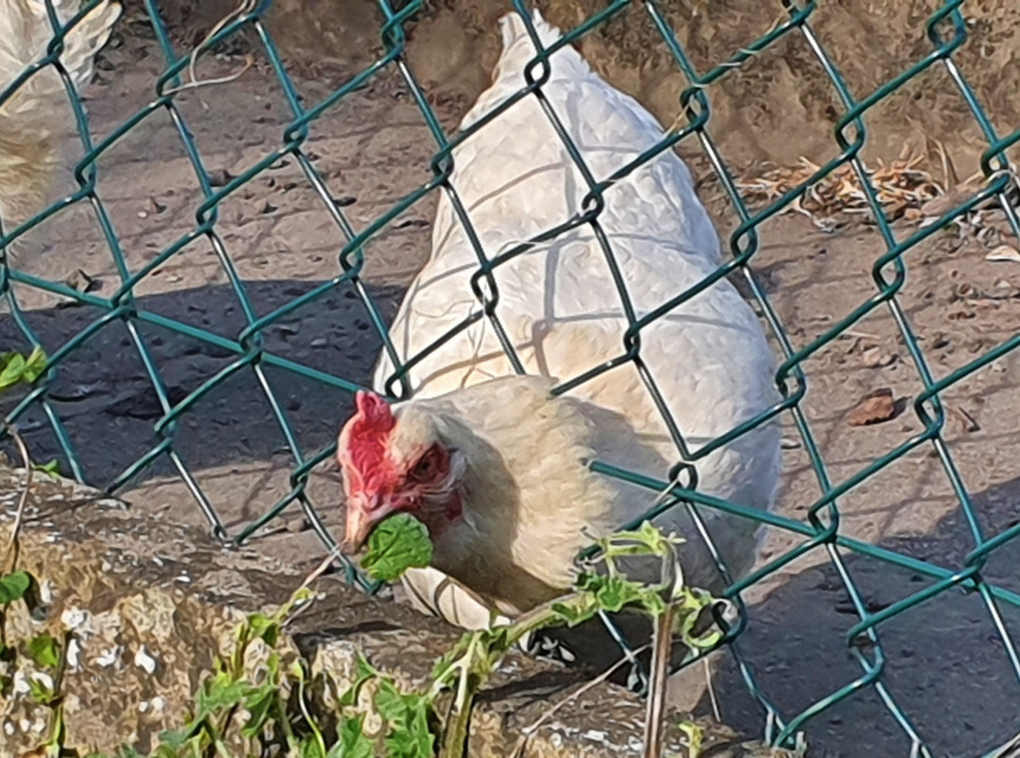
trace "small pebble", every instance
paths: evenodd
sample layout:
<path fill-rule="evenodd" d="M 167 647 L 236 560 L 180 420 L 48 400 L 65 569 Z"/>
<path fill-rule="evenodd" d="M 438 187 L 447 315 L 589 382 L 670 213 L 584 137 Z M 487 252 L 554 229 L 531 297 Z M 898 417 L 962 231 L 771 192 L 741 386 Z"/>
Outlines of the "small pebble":
<path fill-rule="evenodd" d="M 152 675 L 156 669 L 156 660 L 147 653 L 144 644 L 136 653 L 134 657 L 134 664 L 146 671 L 147 674 Z"/>
<path fill-rule="evenodd" d="M 877 346 L 864 352 L 862 356 L 862 361 L 866 367 L 875 368 L 886 367 L 893 363 L 898 359 L 898 355 L 894 353 L 887 353 Z"/>
<path fill-rule="evenodd" d="M 215 188 L 224 186 L 230 182 L 235 177 L 224 169 L 217 169 L 209 172 L 209 181 L 211 186 Z"/>
<path fill-rule="evenodd" d="M 98 657 L 96 659 L 96 664 L 104 668 L 112 665 L 117 661 L 120 650 L 119 646 L 105 651 Z"/>

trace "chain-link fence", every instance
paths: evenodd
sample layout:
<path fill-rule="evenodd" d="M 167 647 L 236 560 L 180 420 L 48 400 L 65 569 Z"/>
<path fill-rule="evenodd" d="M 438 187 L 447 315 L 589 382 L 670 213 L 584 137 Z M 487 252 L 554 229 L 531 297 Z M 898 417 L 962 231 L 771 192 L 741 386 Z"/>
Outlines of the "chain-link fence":
<path fill-rule="evenodd" d="M 1020 227 L 1007 151 L 1020 141 L 1020 129 L 1004 136 L 997 131 L 953 57 L 968 36 L 960 0 L 946 1 L 925 23 L 930 50 L 897 76 L 863 97 L 852 93 L 810 25 L 817 3 L 783 0 L 784 18 L 761 37 L 707 71 L 698 70 L 671 27 L 659 1 L 641 1 L 688 84 L 680 99 L 682 118 L 659 144 L 607 177 L 593 177 L 563 127 L 556 128 L 568 153 L 589 182 L 582 213 L 513 249 L 494 254 L 478 247 L 477 281 L 536 244 L 585 225 L 597 226 L 607 188 L 683 140 L 698 140 L 740 220 L 729 238 L 729 260 L 710 276 L 643 317 L 633 316 L 620 355 L 607 364 L 564 383 L 563 392 L 607 369 L 630 361 L 640 368 L 640 330 L 722 278 L 733 275 L 744 278 L 784 354 L 775 378 L 783 399 L 776 406 L 695 451 L 672 422 L 679 460 L 667 479 L 653 479 L 595 461 L 595 470 L 656 491 L 714 450 L 782 413 L 791 415 L 822 492 L 802 521 L 765 513 L 684 488 L 657 508 L 720 509 L 803 537 L 801 543 L 728 588 L 742 620 L 728 634 L 734 650 L 749 615 L 739 593 L 813 550 L 826 550 L 861 619 L 847 632 L 846 643 L 860 665 L 860 676 L 792 717 L 783 715 L 757 684 L 751 667 L 740 661 L 740 673 L 767 713 L 766 739 L 788 746 L 819 713 L 867 688 L 873 688 L 913 743 L 913 754 L 930 755 L 929 749 L 883 679 L 887 659 L 877 632 L 883 623 L 955 587 L 977 593 L 988 610 L 1013 672 L 1020 681 L 1020 657 L 999 608 L 1004 604 L 1020 607 L 1020 596 L 984 580 L 982 570 L 993 551 L 1020 534 L 1020 524 L 991 535 L 984 534 L 972 498 L 942 437 L 947 415 L 939 394 L 1020 345 L 1020 333 L 937 378 L 898 298 L 907 277 L 906 253 L 983 204 L 996 203 L 1019 238 Z M 33 405 L 42 409 L 62 448 L 64 462 L 76 479 L 88 481 L 73 442 L 48 394 L 64 360 L 112 322 L 124 322 L 163 411 L 153 428 L 160 441 L 118 476 L 108 488 L 115 492 L 164 455 L 173 462 L 219 539 L 245 541 L 296 502 L 328 548 L 336 547 L 306 491 L 311 471 L 334 454 L 334 448 L 302 450 L 292 421 L 266 373 L 267 366 L 353 393 L 359 385 L 275 354 L 264 346 L 263 332 L 297 310 L 313 306 L 338 287 L 357 291 L 398 370 L 388 383 L 389 390 L 400 395 L 409 365 L 400 363 L 379 308 L 362 280 L 367 244 L 399 216 L 434 192 L 457 194 L 450 181 L 453 149 L 477 130 L 488 128 L 519 98 L 541 97 L 550 56 L 630 6 L 631 0 L 614 0 L 539 54 L 527 67 L 527 85 L 464 132 L 447 132 L 405 60 L 405 27 L 420 9 L 420 1 L 396 7 L 388 0 L 379 0 L 385 55 L 318 103 L 304 105 L 262 20 L 270 2 L 248 2 L 195 51 L 176 51 L 154 0 L 145 3 L 167 65 L 155 85 L 156 97 L 96 145 L 92 140 L 83 103 L 60 63 L 64 37 L 99 1 L 91 0 L 64 28 L 52 14 L 53 39 L 45 55 L 0 94 L 0 106 L 37 72 L 51 65 L 63 76 L 85 153 L 75 169 L 77 191 L 16 228 L 0 229 L 0 252 L 46 219 L 73 204 L 92 205 L 120 278 L 117 291 L 107 298 L 26 273 L 5 258 L 0 271 L 0 293 L 28 344 L 39 344 L 15 296 L 14 284 L 36 288 L 98 308 L 102 315 L 61 345 L 47 345 L 50 369 L 6 418 L 15 423 Z M 798 37 L 817 59 L 843 107 L 833 134 L 839 155 L 765 207 L 753 210 L 741 193 L 712 135 L 712 85 L 785 37 Z M 874 294 L 816 338 L 796 349 L 751 269 L 760 248 L 758 227 L 805 196 L 811 186 L 843 167 L 851 168 L 864 194 L 886 249 L 872 263 Z M 943 67 L 968 107 L 987 144 L 980 160 L 985 182 L 971 196 L 933 222 L 902 237 L 894 230 L 860 156 L 868 138 L 862 118 L 868 111 L 932 67 Z M 913 411 L 924 429 L 839 483 L 833 483 L 802 404 L 808 382 L 803 364 L 878 308 L 889 310 L 924 389 L 913 401 Z M 325 112 L 387 70 L 400 72 L 436 144 L 430 179 L 358 231 L 333 198 L 306 146 L 312 126 Z M 282 159 L 293 158 L 348 241 L 338 253 L 338 275 L 264 315 L 258 315 L 218 230 L 220 204 Z M 253 371 L 294 457 L 289 493 L 237 534 L 230 534 L 174 442 L 181 419 L 236 373 Z M 245 30 L 254 31 L 294 115 L 277 148 L 235 178 L 214 182 L 176 101 L 193 56 Z M 97 187 L 97 160 L 151 113 L 162 110 L 169 113 L 205 197 L 195 212 L 196 226 L 138 269 L 131 269 Z M 845 536 L 841 530 L 839 498 L 922 445 L 935 451 L 974 540 L 959 566 L 936 565 Z M 201 237 L 209 240 L 243 309 L 246 326 L 231 339 L 147 310 L 134 297 L 137 284 Z M 233 356 L 229 364 L 181 400 L 174 401 L 139 324 L 154 325 L 212 345 Z M 844 559 L 848 551 L 897 565 L 931 580 L 923 589 L 880 610 L 869 611 Z M 481 307 L 455 331 L 488 317 L 498 329 L 498 307 Z M 523 0 L 513 1 L 541 50 Z M 508 341 L 503 340 L 512 364 L 520 366 Z M 609 260 L 614 252 L 602 236 Z M 545 111 L 557 127 L 555 112 Z"/>

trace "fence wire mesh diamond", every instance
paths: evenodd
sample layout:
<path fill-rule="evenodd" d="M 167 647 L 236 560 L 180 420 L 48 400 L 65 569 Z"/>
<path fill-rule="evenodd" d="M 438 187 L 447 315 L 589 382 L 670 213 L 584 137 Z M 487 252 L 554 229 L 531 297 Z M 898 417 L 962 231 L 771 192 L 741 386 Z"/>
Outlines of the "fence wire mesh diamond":
<path fill-rule="evenodd" d="M 514 368 L 524 371 L 500 323 L 494 269 L 535 246 L 584 225 L 597 232 L 608 189 L 654 158 L 688 139 L 699 142 L 739 219 L 728 240 L 729 260 L 709 276 L 644 316 L 635 315 L 622 284 L 618 286 L 630 323 L 621 353 L 611 361 L 563 383 L 562 393 L 616 366 L 630 362 L 642 371 L 641 330 L 722 278 L 735 275 L 745 281 L 783 354 L 775 378 L 783 399 L 761 415 L 696 449 L 687 444 L 646 370 L 642 377 L 663 411 L 678 452 L 677 465 L 661 481 L 595 461 L 595 470 L 655 491 L 670 489 L 671 497 L 655 508 L 720 509 L 799 536 L 802 541 L 727 589 L 741 616 L 728 636 L 747 685 L 767 712 L 766 739 L 788 747 L 821 712 L 865 689 L 876 693 L 910 740 L 913 755 L 933 755 L 884 679 L 887 658 L 878 630 L 886 622 L 956 587 L 977 594 L 990 615 L 1007 664 L 1020 683 L 1020 657 L 1001 610 L 1004 605 L 1020 607 L 1020 595 L 985 580 L 983 570 L 992 553 L 1020 535 L 1020 523 L 989 536 L 943 436 L 947 416 L 942 393 L 1020 346 L 1020 332 L 938 377 L 899 299 L 907 279 L 909 252 L 982 205 L 997 203 L 1016 238 L 1020 238 L 1015 176 L 1006 153 L 1020 141 L 1020 129 L 1004 135 L 997 131 L 954 57 L 969 34 L 959 0 L 946 1 L 924 22 L 929 50 L 896 76 L 865 96 L 852 92 L 811 26 L 817 3 L 782 0 L 783 17 L 762 36 L 706 71 L 696 68 L 658 0 L 615 0 L 543 50 L 524 0 L 513 1 L 540 52 L 528 65 L 525 87 L 463 132 L 446 131 L 405 59 L 405 27 L 421 9 L 421 1 L 404 5 L 378 0 L 384 55 L 317 103 L 304 104 L 263 21 L 271 2 L 248 2 L 193 51 L 176 51 L 155 0 L 144 1 L 166 64 L 151 101 L 98 143 L 93 142 L 84 103 L 61 61 L 66 36 L 101 0 L 91 0 L 62 27 L 48 0 L 54 34 L 45 54 L 0 93 L 0 107 L 45 68 L 55 69 L 64 82 L 84 154 L 73 171 L 78 190 L 17 227 L 0 228 L 0 293 L 27 344 L 42 346 L 49 354 L 48 370 L 5 419 L 14 424 L 31 408 L 41 408 L 59 443 L 67 469 L 81 482 L 90 477 L 49 393 L 66 358 L 115 321 L 124 324 L 162 409 L 152 428 L 159 441 L 107 485 L 110 492 L 120 489 L 158 459 L 169 458 L 219 539 L 241 542 L 250 538 L 296 503 L 329 550 L 337 547 L 307 492 L 310 471 L 333 455 L 336 448 L 303 449 L 288 411 L 279 398 L 267 369 L 291 373 L 350 393 L 362 388 L 357 383 L 283 357 L 265 346 L 264 333 L 298 310 L 314 306 L 336 289 L 355 290 L 397 371 L 387 380 L 387 392 L 399 398 L 409 393 L 408 371 L 443 341 L 403 362 L 389 339 L 384 314 L 362 279 L 369 243 L 399 217 L 432 193 L 446 193 L 476 247 L 478 266 L 472 282 L 481 307 L 443 340 L 489 318 Z M 543 95 L 550 57 L 634 4 L 646 11 L 688 84 L 680 98 L 681 116 L 661 142 L 606 177 L 594 176 Z M 785 38 L 793 38 L 813 54 L 842 106 L 833 134 L 836 155 L 805 180 L 753 211 L 712 137 L 712 86 Z M 821 334 L 796 348 L 752 269 L 761 246 L 758 228 L 802 199 L 819 182 L 848 166 L 859 184 L 885 248 L 870 264 L 875 292 Z M 934 222 L 903 236 L 894 228 L 861 155 L 869 137 L 864 123 L 868 112 L 931 68 L 944 68 L 986 140 L 981 160 L 984 184 Z M 537 98 L 588 186 L 582 212 L 534 238 L 497 254 L 483 249 L 450 181 L 454 148 L 524 98 Z M 846 644 L 859 665 L 859 676 L 793 715 L 783 714 L 757 683 L 751 666 L 740 657 L 738 640 L 749 619 L 740 593 L 814 550 L 826 551 L 860 618 L 846 634 Z M 923 429 L 838 483 L 832 479 L 802 402 L 809 386 L 805 363 L 879 308 L 891 314 L 922 388 L 911 408 Z M 385 71 L 400 74 L 435 144 L 430 178 L 359 230 L 333 197 L 306 144 L 316 120 Z M 345 238 L 334 277 L 260 316 L 220 230 L 220 205 L 284 159 L 293 159 Z M 254 374 L 293 457 L 288 494 L 233 535 L 175 444 L 181 420 L 240 371 Z M 292 115 L 278 145 L 238 176 L 216 183 L 178 104 L 193 58 L 245 30 L 255 33 Z M 159 111 L 169 115 L 205 198 L 194 211 L 195 226 L 141 266 L 132 269 L 98 186 L 98 161 L 143 121 Z M 938 565 L 846 536 L 841 529 L 839 498 L 922 446 L 934 451 L 971 534 L 971 548 L 959 566 Z M 726 443 L 782 414 L 792 417 L 821 492 L 802 520 L 766 513 L 699 493 L 692 465 Z M 5 252 L 31 229 L 77 203 L 90 206 L 120 277 L 115 292 L 105 297 L 27 273 Z M 140 307 L 135 293 L 140 282 L 202 237 L 210 243 L 243 312 L 244 327 L 230 338 Z M 152 325 L 212 345 L 230 356 L 229 364 L 184 397 L 173 398 L 141 325 Z M 58 345 L 40 343 L 16 297 L 14 284 L 52 293 L 91 307 L 102 315 Z M 852 552 L 907 569 L 929 580 L 922 588 L 880 610 L 869 609 L 845 559 Z M 372 588 L 349 564 L 348 579 Z M 599 237 L 611 266 L 614 251 L 604 235 Z"/>

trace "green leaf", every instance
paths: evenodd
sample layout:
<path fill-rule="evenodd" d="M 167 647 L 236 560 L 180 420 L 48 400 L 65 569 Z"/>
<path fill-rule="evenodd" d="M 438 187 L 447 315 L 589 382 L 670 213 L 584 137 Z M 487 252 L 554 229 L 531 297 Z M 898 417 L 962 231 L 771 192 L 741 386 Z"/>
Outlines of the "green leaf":
<path fill-rule="evenodd" d="M 250 714 L 242 730 L 243 737 L 253 738 L 261 734 L 270 718 L 272 708 L 278 692 L 278 685 L 275 681 L 271 681 L 250 691 L 245 699 L 245 708 Z"/>
<path fill-rule="evenodd" d="M 435 662 L 431 675 L 433 679 L 438 679 L 445 675 L 451 665 L 467 652 L 468 648 L 473 644 L 479 635 L 479 631 L 472 631 L 463 633 L 457 644 L 449 650 Z"/>
<path fill-rule="evenodd" d="M 368 540 L 368 551 L 361 564 L 373 579 L 389 582 L 399 579 L 409 568 L 429 566 L 433 556 L 433 549 L 426 526 L 407 514 L 396 514 L 384 520 L 375 527 Z"/>
<path fill-rule="evenodd" d="M 339 741 L 328 751 L 327 758 L 372 758 L 374 753 L 374 745 L 363 732 L 364 716 L 360 715 L 352 718 L 345 718 L 339 728 Z"/>
<path fill-rule="evenodd" d="M 28 357 L 21 375 L 22 381 L 29 383 L 35 382 L 42 374 L 46 367 L 48 359 L 41 347 L 36 346 Z"/>
<path fill-rule="evenodd" d="M 319 741 L 314 735 L 309 735 L 300 741 L 298 748 L 298 754 L 300 758 L 326 758 Z"/>
<path fill-rule="evenodd" d="M 59 665 L 60 659 L 60 645 L 56 639 L 44 633 L 30 639 L 27 646 L 29 657 L 38 665 L 45 668 L 55 668 Z"/>
<path fill-rule="evenodd" d="M 359 651 L 356 655 L 356 662 L 357 672 L 355 680 L 349 689 L 347 689 L 339 699 L 339 705 L 342 707 L 349 707 L 356 704 L 360 695 L 361 689 L 366 682 L 374 677 L 378 676 L 378 672 L 373 668 Z"/>
<path fill-rule="evenodd" d="M 376 710 L 383 719 L 394 725 L 402 721 L 406 708 L 402 695 L 393 682 L 387 679 L 382 679 L 374 699 Z"/>
<path fill-rule="evenodd" d="M 555 613 L 569 625 L 573 626 L 581 620 L 582 613 L 572 604 L 560 603 L 555 603 L 551 606 L 551 610 Z"/>
<path fill-rule="evenodd" d="M 569 602 L 556 602 L 551 607 L 551 611 L 569 626 L 575 626 L 592 618 L 599 610 L 594 594 L 582 596 Z"/>
<path fill-rule="evenodd" d="M 578 581 L 578 588 L 582 591 L 593 595 L 599 610 L 616 613 L 625 606 L 633 604 L 645 604 L 645 595 L 654 594 L 654 590 L 649 590 L 643 585 L 628 580 L 617 574 L 611 574 L 607 576 L 589 573 L 580 577 Z"/>
<path fill-rule="evenodd" d="M 29 686 L 31 698 L 36 702 L 42 705 L 49 705 L 55 699 L 56 695 L 52 688 L 35 678 L 29 677 L 27 681 Z"/>
<path fill-rule="evenodd" d="M 254 637 L 263 639 L 269 647 L 275 647 L 278 639 L 279 631 L 279 626 L 276 621 L 261 613 L 255 613 L 248 616 L 247 622 Z"/>
<path fill-rule="evenodd" d="M 388 724 L 388 733 L 385 741 L 389 752 L 389 758 L 432 758 L 434 737 L 428 726 L 428 718 L 431 708 L 431 701 L 427 696 L 415 693 L 405 694 L 400 692 L 390 680 L 381 680 L 375 699 L 376 710 Z"/>
<path fill-rule="evenodd" d="M 305 660 L 301 658 L 295 658 L 290 664 L 288 668 L 288 672 L 291 678 L 299 684 L 303 686 L 308 678 L 308 673 Z M 279 655 L 275 653 L 270 657 L 279 660 Z M 275 667 L 278 668 L 278 662 Z"/>
<path fill-rule="evenodd" d="M 23 597 L 31 585 L 31 575 L 23 571 L 17 571 L 0 578 L 0 606 L 6 605 Z"/>
<path fill-rule="evenodd" d="M 19 353 L 11 353 L 4 356 L 4 365 L 2 371 L 0 371 L 0 390 L 6 389 L 20 382 L 26 369 L 26 362 L 24 357 Z"/>
<path fill-rule="evenodd" d="M 52 459 L 52 460 L 44 464 L 33 465 L 34 470 L 41 472 L 54 479 L 59 479 L 61 475 L 58 459 Z"/>
<path fill-rule="evenodd" d="M 678 594 L 678 600 L 683 613 L 678 613 L 675 632 L 686 645 L 695 649 L 704 650 L 713 648 L 720 642 L 723 636 L 718 629 L 710 628 L 706 630 L 699 636 L 694 633 L 696 625 L 703 610 L 711 606 L 715 602 L 715 598 L 703 590 L 684 587 Z"/>
<path fill-rule="evenodd" d="M 679 729 L 683 732 L 686 737 L 689 758 L 699 758 L 701 754 L 704 740 L 704 731 L 700 726 L 693 722 L 685 719 L 678 724 Z"/>
<path fill-rule="evenodd" d="M 619 574 L 611 572 L 608 576 L 590 573 L 581 574 L 577 582 L 578 590 L 594 597 L 594 608 L 586 610 L 588 615 L 574 613 L 581 616 L 580 621 L 586 620 L 598 610 L 615 613 L 627 606 L 636 606 L 655 617 L 665 611 L 666 604 L 657 586 L 650 586 L 629 580 Z M 561 613 L 561 607 L 553 606 L 556 612 Z M 575 620 L 568 620 L 572 625 L 579 622 Z"/>
<path fill-rule="evenodd" d="M 626 605 L 639 599 L 641 595 L 639 587 L 617 576 L 605 577 L 605 580 L 596 591 L 596 598 L 602 610 L 615 613 L 619 611 Z"/>
<path fill-rule="evenodd" d="M 228 709 L 240 703 L 249 693 L 253 688 L 248 682 L 235 680 L 226 672 L 221 671 L 204 681 L 196 696 L 196 713 L 195 720 L 199 721 L 221 709 Z"/>
<path fill-rule="evenodd" d="M 401 727 L 392 731 L 386 738 L 386 744 L 390 751 L 391 758 L 432 758 L 435 738 L 428 726 L 428 718 L 429 706 L 424 696 L 417 695 L 413 704 L 409 706 L 405 720 Z"/>
<path fill-rule="evenodd" d="M 162 745 L 174 751 L 180 751 L 184 749 L 190 736 L 190 730 L 184 729 L 178 729 L 174 730 L 166 730 L 159 733 L 159 740 Z"/>

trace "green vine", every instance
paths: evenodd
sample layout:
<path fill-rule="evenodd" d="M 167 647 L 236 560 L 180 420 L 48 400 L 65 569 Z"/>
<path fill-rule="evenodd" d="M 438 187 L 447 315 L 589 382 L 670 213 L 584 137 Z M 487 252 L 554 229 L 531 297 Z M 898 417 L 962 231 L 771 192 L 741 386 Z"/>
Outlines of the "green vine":
<path fill-rule="evenodd" d="M 184 727 L 163 733 L 151 758 L 251 758 L 268 754 L 302 758 L 458 758 L 466 756 L 473 702 L 511 648 L 533 632 L 558 626 L 573 626 L 592 619 L 597 613 L 631 609 L 659 619 L 670 613 L 672 635 L 696 652 L 710 648 L 720 640 L 717 631 L 694 634 L 696 618 L 716 600 L 703 591 L 682 586 L 675 557 L 679 539 L 665 537 L 647 523 L 640 529 L 601 540 L 601 555 L 585 566 L 572 593 L 531 611 L 510 625 L 464 634 L 459 643 L 435 664 L 429 684 L 409 692 L 358 654 L 352 684 L 340 693 L 326 674 L 313 675 L 308 662 L 295 652 L 281 649 L 286 625 L 294 612 L 314 600 L 314 593 L 304 586 L 272 615 L 252 614 L 238 627 L 232 652 L 220 658 L 195 695 L 190 718 Z M 621 557 L 653 556 L 663 561 L 663 582 L 647 586 L 627 579 L 616 565 Z M 245 672 L 251 646 L 260 641 L 269 652 L 255 679 Z M 701 728 L 685 721 L 690 756 L 696 756 Z M 135 750 L 125 746 L 116 758 L 141 758 Z M 369 720 L 381 726 L 371 734 L 365 729 Z"/>

